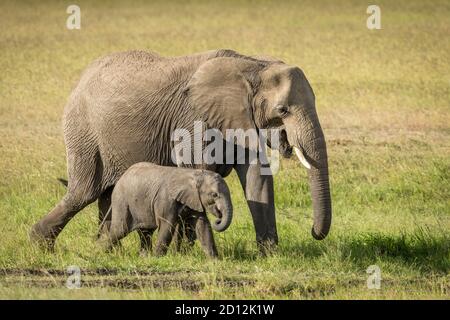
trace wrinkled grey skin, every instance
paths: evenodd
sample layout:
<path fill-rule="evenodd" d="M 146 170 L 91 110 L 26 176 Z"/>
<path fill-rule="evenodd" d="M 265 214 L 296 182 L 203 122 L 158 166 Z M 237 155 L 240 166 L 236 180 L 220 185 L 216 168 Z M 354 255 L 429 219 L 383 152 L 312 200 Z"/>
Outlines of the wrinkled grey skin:
<path fill-rule="evenodd" d="M 107 242 L 108 248 L 115 245 L 130 232 L 137 230 L 140 236 L 142 253 L 151 249 L 151 238 L 154 231 L 158 229 L 158 237 L 155 248 L 155 254 L 158 256 L 165 255 L 175 233 L 184 233 L 183 225 L 190 224 L 186 234 L 190 242 L 195 241 L 195 236 L 199 239 L 205 253 L 211 257 L 217 257 L 217 250 L 215 245 L 210 223 L 205 212 L 213 213 L 218 218 L 211 226 L 217 231 L 225 231 L 229 226 L 232 219 L 232 206 L 229 189 L 221 176 L 210 171 L 184 168 L 165 167 L 145 162 L 141 162 L 131 166 L 118 181 L 112 193 L 111 212 L 111 218 L 109 226 L 103 230 L 100 239 Z"/>
<path fill-rule="evenodd" d="M 103 216 L 109 206 L 112 188 L 123 173 L 134 163 L 145 161 L 167 166 L 174 166 L 170 155 L 173 144 L 170 138 L 176 128 L 192 129 L 194 120 L 204 121 L 209 128 L 217 128 L 223 132 L 227 129 L 250 129 L 284 127 L 290 145 L 298 149 L 311 166 L 308 171 L 314 214 L 313 237 L 321 240 L 328 234 L 331 223 L 331 204 L 326 143 L 316 111 L 314 94 L 303 72 L 298 68 L 270 58 L 244 56 L 230 50 L 217 50 L 188 56 L 165 58 L 148 52 L 134 51 L 113 54 L 94 61 L 85 71 L 69 99 L 64 112 L 64 134 L 66 146 L 69 183 L 67 193 L 54 209 L 32 227 L 31 238 L 52 247 L 57 236 L 72 217 L 86 206 L 97 199 Z M 246 164 L 202 166 L 225 176 L 235 169 L 243 188 L 253 219 L 258 243 L 262 251 L 278 242 L 275 217 L 273 179 L 272 175 L 260 175 L 261 163 Z"/>

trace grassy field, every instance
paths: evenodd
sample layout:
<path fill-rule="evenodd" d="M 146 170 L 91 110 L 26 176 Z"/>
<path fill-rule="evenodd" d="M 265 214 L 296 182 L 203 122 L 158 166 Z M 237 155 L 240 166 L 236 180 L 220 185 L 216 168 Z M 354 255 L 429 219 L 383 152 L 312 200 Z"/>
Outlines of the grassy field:
<path fill-rule="evenodd" d="M 382 30 L 366 29 L 367 1 L 273 1 L 212 3 L 205 1 L 106 3 L 76 1 L 81 8 L 81 30 L 69 30 L 65 28 L 68 2 L 0 1 L 0 298 L 181 298 L 316 299 L 433 298 L 448 299 L 450 295 L 450 96 L 450 5 L 448 1 L 378 1 L 382 16 Z M 258 255 L 251 218 L 236 176 L 227 177 L 235 205 L 235 219 L 228 231 L 215 236 L 222 259 L 214 262 L 205 258 L 198 245 L 181 255 L 174 252 L 163 258 L 139 258 L 137 235 L 125 239 L 123 248 L 112 253 L 100 252 L 93 239 L 96 232 L 96 206 L 92 205 L 76 216 L 59 237 L 55 254 L 39 252 L 28 240 L 29 227 L 53 207 L 65 192 L 55 179 L 66 176 L 65 153 L 61 127 L 61 116 L 66 99 L 86 65 L 99 56 L 116 51 L 132 49 L 149 49 L 164 55 L 182 55 L 217 48 L 230 48 L 245 54 L 266 54 L 278 57 L 303 69 L 316 93 L 318 111 L 328 142 L 334 216 L 331 235 L 321 243 L 310 237 L 311 203 L 305 170 L 292 160 L 283 160 L 281 170 L 275 177 L 276 205 L 280 243 L 277 252 L 265 259 Z M 70 290 L 65 287 L 66 267 L 76 265 L 82 269 L 82 289 Z M 368 289 L 366 269 L 371 265 L 380 266 L 382 279 L 380 290 Z"/>

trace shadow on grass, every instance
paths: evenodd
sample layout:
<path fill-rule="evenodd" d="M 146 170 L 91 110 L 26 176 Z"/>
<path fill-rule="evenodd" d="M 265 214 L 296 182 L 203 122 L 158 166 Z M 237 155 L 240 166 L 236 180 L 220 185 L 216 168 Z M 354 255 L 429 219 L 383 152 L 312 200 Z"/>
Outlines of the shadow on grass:
<path fill-rule="evenodd" d="M 255 260 L 261 257 L 260 253 L 256 249 L 251 246 L 255 244 L 253 244 L 241 239 L 237 240 L 225 242 L 223 246 L 220 247 L 220 251 L 222 252 L 222 256 L 232 260 L 241 261 L 250 261 Z"/>
<path fill-rule="evenodd" d="M 323 242 L 307 241 L 286 246 L 282 249 L 282 254 L 290 256 L 297 256 L 305 258 L 318 258 L 323 255 L 349 261 L 357 265 L 366 266 L 373 263 L 378 260 L 389 259 L 401 264 L 413 265 L 419 270 L 423 272 L 430 272 L 430 271 L 447 273 L 450 272 L 450 237 L 446 234 L 437 232 L 437 234 L 429 230 L 420 228 L 411 233 L 402 233 L 398 235 L 388 235 L 380 233 L 363 233 L 354 235 L 350 237 L 346 236 L 338 237 L 332 240 Z"/>
<path fill-rule="evenodd" d="M 449 255 L 450 245 L 450 238 L 445 235 L 432 235 L 428 232 L 420 229 L 412 234 L 401 234 L 397 236 L 378 234 L 364 234 L 349 242 L 345 248 L 348 252 L 349 256 L 355 260 L 362 259 L 390 258 L 404 264 L 413 264 L 422 271 L 434 271 L 447 273 L 450 269 L 450 259 Z"/>

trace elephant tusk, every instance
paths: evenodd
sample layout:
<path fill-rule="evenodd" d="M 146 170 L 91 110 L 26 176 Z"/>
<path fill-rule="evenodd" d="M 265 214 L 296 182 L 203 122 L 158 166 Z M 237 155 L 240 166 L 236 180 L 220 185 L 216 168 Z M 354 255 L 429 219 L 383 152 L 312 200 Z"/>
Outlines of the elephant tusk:
<path fill-rule="evenodd" d="M 295 147 L 294 146 L 294 150 L 298 158 L 302 165 L 306 167 L 307 169 L 311 169 L 311 165 L 310 164 L 306 159 L 303 154 L 303 153 L 299 148 Z"/>

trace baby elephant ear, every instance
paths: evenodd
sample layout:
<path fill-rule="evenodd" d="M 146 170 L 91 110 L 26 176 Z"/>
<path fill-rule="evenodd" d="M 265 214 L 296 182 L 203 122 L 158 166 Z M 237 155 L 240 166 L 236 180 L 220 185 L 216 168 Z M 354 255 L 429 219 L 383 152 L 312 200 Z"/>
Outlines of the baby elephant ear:
<path fill-rule="evenodd" d="M 171 187 L 169 190 L 169 197 L 174 200 L 185 205 L 194 211 L 203 212 L 204 210 L 203 206 L 201 202 L 199 193 L 197 185 L 194 179 L 188 179 L 183 175 L 177 177 L 171 181 Z"/>

